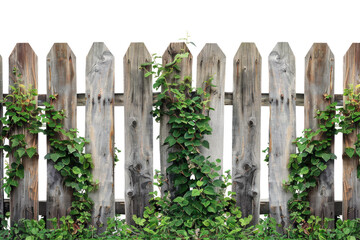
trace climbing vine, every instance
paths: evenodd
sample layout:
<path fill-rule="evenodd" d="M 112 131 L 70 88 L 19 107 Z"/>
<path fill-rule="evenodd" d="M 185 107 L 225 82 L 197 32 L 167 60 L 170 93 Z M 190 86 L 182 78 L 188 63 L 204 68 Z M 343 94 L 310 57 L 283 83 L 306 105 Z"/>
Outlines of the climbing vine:
<path fill-rule="evenodd" d="M 3 186 L 7 194 L 10 194 L 13 189 L 18 186 L 18 180 L 24 178 L 24 161 L 37 155 L 37 149 L 33 146 L 28 146 L 25 139 L 27 135 L 34 135 L 41 133 L 46 135 L 50 144 L 50 152 L 44 157 L 49 161 L 54 161 L 54 167 L 64 178 L 64 184 L 73 190 L 73 199 L 70 214 L 71 218 L 63 218 L 72 226 L 68 229 L 75 233 L 80 229 L 80 225 L 84 225 L 89 222 L 93 203 L 89 196 L 90 192 L 96 189 L 96 183 L 93 182 L 91 170 L 93 167 L 91 155 L 84 153 L 84 146 L 89 142 L 85 138 L 77 136 L 77 129 L 64 130 L 62 121 L 65 117 L 64 111 L 56 111 L 52 103 L 56 100 L 56 96 L 50 96 L 50 102 L 44 102 L 44 108 L 37 107 L 35 98 L 37 95 L 37 90 L 30 87 L 26 87 L 22 82 L 20 73 L 14 67 L 13 74 L 16 76 L 14 85 L 10 87 L 12 91 L 4 98 L 3 103 L 6 107 L 6 111 L 5 115 L 1 120 L 3 127 L 1 135 L 1 141 L 5 143 L 6 139 L 8 143 L 0 147 L 4 149 L 11 161 L 6 167 L 6 175 Z M 18 129 L 26 129 L 26 133 L 22 130 Z"/>
<path fill-rule="evenodd" d="M 318 110 L 315 117 L 318 121 L 318 130 L 305 129 L 302 136 L 295 139 L 293 143 L 296 144 L 298 152 L 290 155 L 288 169 L 289 167 L 289 178 L 284 185 L 285 189 L 292 193 L 292 197 L 288 203 L 289 212 L 294 226 L 308 233 L 309 224 L 314 222 L 321 223 L 317 217 L 311 216 L 309 197 L 310 192 L 316 187 L 320 175 L 327 167 L 327 162 L 332 159 L 336 159 L 336 155 L 332 153 L 331 147 L 333 143 L 333 137 L 339 133 L 348 134 L 353 133 L 360 125 L 360 91 L 359 93 L 360 84 L 354 88 L 351 84 L 349 88 L 344 90 L 344 96 L 346 96 L 344 107 L 337 108 L 337 102 L 333 102 L 322 111 Z M 356 141 L 353 147 L 346 147 L 345 154 L 351 158 L 354 156 L 360 157 L 360 134 L 356 134 Z M 269 162 L 269 156 L 267 153 L 265 161 Z M 357 172 L 358 178 L 360 175 L 359 166 Z M 332 96 L 326 96 L 326 99 L 330 99 Z M 322 223 L 327 224 L 328 220 Z M 269 152 L 267 148 L 264 152 Z"/>
<path fill-rule="evenodd" d="M 241 219 L 241 212 L 234 204 L 234 199 L 230 196 L 225 198 L 225 190 L 229 183 L 230 175 L 229 170 L 226 176 L 219 176 L 221 159 L 212 160 L 210 156 L 201 155 L 201 147 L 210 148 L 208 141 L 204 140 L 204 136 L 211 134 L 212 130 L 209 124 L 210 119 L 205 112 L 213 110 L 209 108 L 209 88 L 214 87 L 211 77 L 206 83 L 204 88 L 192 88 L 190 76 L 185 76 L 182 80 L 180 74 L 180 64 L 183 59 L 188 57 L 188 53 L 183 52 L 176 55 L 173 61 L 163 66 L 155 61 L 141 65 L 144 70 L 147 65 L 152 65 L 153 71 L 147 72 L 145 76 L 155 75 L 156 80 L 154 84 L 154 88 L 161 91 L 154 106 L 153 115 L 158 122 L 166 115 L 169 119 L 168 124 L 170 128 L 169 135 L 164 142 L 171 149 L 167 161 L 172 164 L 166 169 L 166 175 L 157 174 L 157 185 L 161 187 L 165 181 L 170 188 L 162 197 L 158 197 L 153 193 L 152 205 L 145 211 L 144 219 L 135 218 L 135 222 L 146 229 L 155 229 L 150 233 L 155 234 L 165 230 L 175 236 L 187 238 L 202 238 L 214 235 L 219 236 L 223 234 L 234 234 L 250 222 L 251 217 Z M 167 229 L 160 229 L 166 221 Z"/>

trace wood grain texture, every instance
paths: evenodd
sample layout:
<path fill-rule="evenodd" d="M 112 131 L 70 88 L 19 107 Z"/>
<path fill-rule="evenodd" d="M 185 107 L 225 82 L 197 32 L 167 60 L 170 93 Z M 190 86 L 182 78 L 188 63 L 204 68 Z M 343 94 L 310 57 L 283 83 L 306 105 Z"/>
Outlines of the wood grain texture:
<path fill-rule="evenodd" d="M 317 110 L 324 110 L 333 101 L 330 99 L 325 99 L 326 95 L 334 95 L 334 56 L 330 49 L 326 43 L 314 43 L 305 58 L 305 89 L 304 93 L 305 129 L 309 128 L 315 130 L 319 128 L 318 124 L 318 120 L 314 118 Z M 320 175 L 315 189 L 311 191 L 309 195 L 311 212 L 315 215 L 319 216 L 322 218 L 334 218 L 334 161 L 330 159 L 327 163 L 327 169 Z M 317 139 L 321 139 L 326 136 L 319 135 Z M 332 153 L 334 150 L 334 144 L 332 144 L 331 149 Z M 334 223 L 330 223 L 330 227 L 334 227 Z"/>
<path fill-rule="evenodd" d="M 4 168 L 4 158 L 3 151 L 1 148 L 0 153 L 0 215 L 4 216 L 5 215 L 4 208 L 4 192 L 3 188 Z M 0 54 L 0 101 L 4 100 L 3 99 L 3 71 L 2 58 Z M 3 117 L 3 105 L 4 104 L 0 103 L 0 118 Z M 0 121 L 0 132 L 2 132 L 2 124 Z M 3 145 L 3 143 L 0 144 Z"/>
<path fill-rule="evenodd" d="M 98 233 L 103 232 L 107 226 L 107 218 L 115 216 L 114 187 L 114 57 L 104 43 L 94 43 L 86 58 L 86 95 L 87 99 L 86 104 L 86 138 L 90 140 L 90 143 L 86 145 L 86 152 L 92 154 L 94 168 L 92 172 L 94 181 L 99 180 L 99 189 L 91 193 L 90 196 L 94 202 L 92 217 L 92 224 L 98 229 Z"/>
<path fill-rule="evenodd" d="M 142 218 L 145 207 L 149 204 L 150 197 L 149 193 L 153 191 L 153 120 L 151 112 L 152 110 L 152 76 L 145 78 L 145 71 L 138 68 L 141 64 L 153 61 L 144 43 L 131 43 L 123 59 L 124 67 L 124 111 L 125 133 L 125 204 L 126 222 L 129 224 L 135 224 L 133 220 L 133 214 Z M 147 70 L 151 71 L 150 65 Z"/>
<path fill-rule="evenodd" d="M 270 216 L 275 218 L 276 222 L 282 226 L 278 228 L 278 231 L 285 232 L 285 228 L 289 227 L 290 217 L 287 205 L 288 201 L 291 197 L 291 193 L 284 190 L 282 183 L 288 179 L 289 172 L 287 167 L 289 160 L 291 154 L 296 152 L 296 147 L 292 143 L 296 136 L 296 104 L 295 100 L 296 96 L 295 79 L 296 75 L 295 70 L 295 57 L 288 43 L 281 42 L 277 44 L 270 54 L 268 59 L 269 63 L 269 91 L 270 113 L 269 138 L 269 204 Z"/>
<path fill-rule="evenodd" d="M 56 96 L 57 98 L 51 101 L 56 110 L 64 110 L 66 117 L 62 122 L 65 130 L 76 128 L 76 104 L 77 100 L 76 77 L 76 57 L 70 48 L 67 43 L 55 43 L 48 54 L 46 63 L 47 77 L 47 91 L 48 101 L 50 101 L 50 95 Z M 69 214 L 73 198 L 73 192 L 71 188 L 65 186 L 64 179 L 58 171 L 54 167 L 54 162 L 51 160 L 47 160 L 47 206 L 46 219 L 57 218 L 59 222 L 60 218 Z M 51 137 L 61 140 L 65 140 L 63 135 L 58 135 Z M 50 143 L 48 138 L 47 145 L 48 152 L 51 152 Z M 47 221 L 47 227 L 52 227 L 51 221 Z"/>
<path fill-rule="evenodd" d="M 357 168 L 359 164 L 359 157 L 356 156 L 356 154 L 351 158 L 345 153 L 345 149 L 349 147 L 353 148 L 354 145 L 357 139 L 357 136 L 360 132 L 357 126 L 353 133 L 345 135 L 343 135 L 343 204 L 343 219 L 353 219 L 360 218 L 360 182 L 357 176 Z M 343 61 L 344 61 L 343 70 L 343 83 L 344 89 L 349 88 L 350 85 L 356 86 L 356 85 L 360 84 L 360 43 L 353 43 L 345 55 Z M 348 97 L 344 96 L 344 104 Z"/>
<path fill-rule="evenodd" d="M 168 156 L 171 151 L 178 151 L 177 144 L 169 150 L 168 145 L 164 145 L 164 140 L 168 137 L 170 128 L 168 124 L 169 118 L 168 116 L 164 115 L 160 122 L 160 134 L 159 138 L 160 142 L 160 154 L 161 172 L 165 177 L 166 182 L 165 182 L 161 189 L 162 195 L 166 192 L 170 192 L 170 197 L 174 199 L 175 193 L 174 195 L 175 190 L 172 184 L 172 176 L 166 173 L 166 170 L 171 164 L 167 162 Z M 178 42 L 176 43 L 170 43 L 170 44 L 164 53 L 162 57 L 162 61 L 163 65 L 165 65 L 173 61 L 177 54 L 185 52 L 189 52 L 188 58 L 183 59 L 180 65 L 181 72 L 177 73 L 180 75 L 180 79 L 176 79 L 171 77 L 166 80 L 170 83 L 172 83 L 183 80 L 185 76 L 192 76 L 192 64 L 193 58 L 188 48 L 184 42 Z"/>
<path fill-rule="evenodd" d="M 251 224 L 256 224 L 259 219 L 260 201 L 259 203 L 260 192 L 260 151 L 261 95 L 261 57 L 254 43 L 242 43 L 234 58 L 233 67 L 234 65 L 233 86 L 233 115 L 232 170 L 233 192 L 236 192 L 236 203 L 241 209 L 243 216 L 247 216 L 252 215 L 253 217 Z"/>
<path fill-rule="evenodd" d="M 205 135 L 204 139 L 209 142 L 210 150 L 204 147 L 200 147 L 201 153 L 206 157 L 211 156 L 210 160 L 214 162 L 217 158 L 223 160 L 223 151 L 224 129 L 224 121 L 225 79 L 225 70 L 226 58 L 224 54 L 217 44 L 213 44 L 207 43 L 197 57 L 197 78 L 196 87 L 205 89 L 207 80 L 213 77 L 212 83 L 215 87 L 209 87 L 205 90 L 210 93 L 210 102 L 209 106 L 215 110 L 206 113 L 211 119 L 209 123 L 213 131 L 211 135 Z M 222 173 L 223 169 L 221 169 L 220 174 Z M 221 166 L 223 165 L 221 161 Z"/>
<path fill-rule="evenodd" d="M 115 106 L 124 106 L 124 94 L 122 93 L 115 93 Z M 86 102 L 85 93 L 78 93 L 77 96 L 77 106 L 85 106 Z M 226 105 L 233 105 L 233 93 L 231 92 L 225 92 L 225 96 L 224 103 Z M 269 94 L 267 93 L 262 93 L 261 96 L 261 106 L 270 106 L 269 101 Z M 304 106 L 304 94 L 302 93 L 297 93 L 296 96 L 295 103 L 296 101 L 296 106 Z M 334 101 L 337 102 L 337 106 L 343 106 L 343 94 L 334 94 Z M 38 97 L 38 102 L 39 106 L 43 106 L 44 101 L 46 101 L 46 94 L 39 94 Z M 153 92 L 153 102 L 156 102 L 156 99 L 159 93 L 157 92 Z M 8 94 L 4 94 L 4 98 L 6 95 Z"/>
<path fill-rule="evenodd" d="M 12 227 L 20 218 L 31 219 L 38 219 L 38 154 L 36 154 L 31 159 L 23 156 L 24 178 L 19 180 L 19 186 L 13 189 L 10 195 L 10 201 L 11 223 Z M 15 66 L 22 75 L 21 79 L 23 84 L 28 87 L 35 88 L 37 89 L 38 83 L 38 60 L 36 54 L 28 43 L 17 43 L 9 58 L 9 86 L 14 84 L 18 79 L 13 73 L 13 69 Z M 12 134 L 24 134 L 27 147 L 34 147 L 38 149 L 38 134 L 30 134 L 27 130 L 26 126 L 14 129 Z M 9 157 L 9 162 L 11 163 L 15 160 L 11 154 Z M 12 91 L 9 87 L 9 92 L 13 92 Z M 36 96 L 33 100 L 37 100 Z"/>

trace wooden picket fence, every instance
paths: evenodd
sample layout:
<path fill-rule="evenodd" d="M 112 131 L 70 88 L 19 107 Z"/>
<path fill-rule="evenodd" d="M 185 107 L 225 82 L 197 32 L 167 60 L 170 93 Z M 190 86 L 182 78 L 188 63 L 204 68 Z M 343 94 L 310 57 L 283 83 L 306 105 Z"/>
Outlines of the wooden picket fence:
<path fill-rule="evenodd" d="M 210 144 L 210 150 L 203 149 L 205 155 L 211 155 L 212 159 L 223 158 L 224 122 L 224 105 L 233 105 L 232 148 L 232 177 L 237 204 L 241 207 L 244 216 L 254 215 L 254 223 L 258 221 L 260 214 L 268 213 L 284 226 L 289 222 L 287 203 L 291 195 L 283 190 L 282 182 L 288 178 L 287 164 L 290 154 L 296 151 L 292 141 L 296 136 L 296 106 L 305 106 L 305 128 L 316 129 L 315 110 L 324 108 L 332 101 L 337 101 L 339 105 L 343 104 L 342 95 L 337 95 L 331 100 L 324 99 L 326 95 L 334 95 L 334 56 L 326 43 L 314 43 L 305 58 L 305 94 L 297 94 L 295 88 L 295 58 L 288 43 L 278 43 L 268 57 L 269 65 L 269 93 L 261 93 L 261 71 L 262 59 L 254 43 L 242 43 L 237 51 L 233 60 L 233 93 L 224 93 L 226 57 L 217 44 L 206 44 L 197 58 L 197 68 L 196 85 L 201 87 L 212 75 L 214 86 L 211 90 L 211 105 L 215 110 L 210 113 L 213 134 L 206 137 Z M 144 70 L 139 69 L 140 64 L 151 61 L 151 56 L 143 43 L 131 43 L 123 59 L 124 69 L 124 93 L 114 93 L 114 57 L 104 43 L 94 43 L 86 59 L 86 93 L 76 93 L 76 58 L 67 43 L 55 43 L 47 56 L 47 95 L 58 95 L 55 108 L 65 110 L 67 117 L 64 123 L 67 129 L 76 128 L 76 106 L 86 106 L 86 137 L 91 141 L 85 150 L 92 154 L 95 167 L 93 171 L 94 179 L 98 179 L 100 183 L 99 189 L 90 195 L 95 203 L 92 216 L 94 226 L 98 226 L 117 213 L 125 213 L 129 224 L 133 214 L 140 216 L 148 203 L 149 197 L 148 193 L 153 190 L 153 120 L 150 112 L 156 95 L 152 88 L 152 78 L 144 78 Z M 30 218 L 37 219 L 39 214 L 44 215 L 47 219 L 68 214 L 71 203 L 72 192 L 63 185 L 62 179 L 53 166 L 52 161 L 48 161 L 47 172 L 47 202 L 38 202 L 38 157 L 25 160 L 25 177 L 11 194 L 10 203 L 4 200 L 4 193 L 0 190 L 0 214 L 10 210 L 12 223 L 21 218 Z M 340 214 L 345 219 L 360 218 L 360 182 L 357 177 L 358 158 L 343 156 L 343 202 L 334 202 L 334 162 L 330 159 L 326 170 L 321 174 L 317 186 L 310 195 L 312 212 L 318 216 L 332 218 Z M 114 106 L 124 106 L 125 126 L 125 133 L 125 202 L 114 202 Z M 261 106 L 270 106 L 270 121 L 269 202 L 260 202 L 260 137 L 267 133 L 261 133 Z M 24 85 L 38 86 L 37 68 L 38 58 L 28 43 L 18 43 L 9 57 L 9 76 L 15 66 L 23 75 Z M 344 58 L 344 87 L 360 83 L 360 43 L 353 43 Z M 164 64 L 171 62 L 181 50 L 189 51 L 185 43 L 170 43 L 162 58 Z M 192 74 L 193 57 L 190 53 L 188 58 L 181 63 L 181 76 Z M 169 150 L 167 146 L 160 144 L 161 171 L 165 172 Z M 160 143 L 167 137 L 169 128 L 166 118 L 160 122 Z M 343 137 L 344 148 L 351 145 L 355 140 L 355 134 Z M 2 93 L 2 62 L 0 56 L 0 90 Z M 1 154 L 0 178 L 3 178 L 3 155 Z M 39 106 L 46 99 L 46 95 L 39 95 L 38 100 Z M 37 147 L 37 138 L 27 140 Z M 170 187 L 165 185 L 162 192 Z M 10 78 L 10 85 L 15 79 Z"/>

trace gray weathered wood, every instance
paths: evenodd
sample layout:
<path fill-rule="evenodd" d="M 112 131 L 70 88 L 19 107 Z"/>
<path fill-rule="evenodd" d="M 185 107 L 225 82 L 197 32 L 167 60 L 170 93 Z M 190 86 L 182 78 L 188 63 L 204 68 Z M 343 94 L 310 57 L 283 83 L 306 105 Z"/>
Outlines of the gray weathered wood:
<path fill-rule="evenodd" d="M 65 110 L 66 117 L 62 122 L 65 130 L 76 128 L 76 104 L 77 100 L 76 81 L 76 58 L 67 43 L 55 43 L 51 49 L 47 56 L 46 68 L 47 72 L 47 91 L 48 101 L 50 101 L 49 95 L 56 96 L 56 99 L 51 101 L 56 110 Z M 47 206 L 46 219 L 56 218 L 60 218 L 69 214 L 73 197 L 72 189 L 65 186 L 64 179 L 58 171 L 54 167 L 54 162 L 51 160 L 47 160 Z M 64 135 L 58 135 L 50 138 L 56 138 L 60 140 L 64 140 Z M 47 146 L 48 152 L 51 152 L 50 143 L 48 138 Z M 52 227 L 50 221 L 47 222 L 47 227 Z"/>
<path fill-rule="evenodd" d="M 148 206 L 150 198 L 149 192 L 153 192 L 153 121 L 151 112 L 152 110 L 152 76 L 145 78 L 145 71 L 138 68 L 141 64 L 152 61 L 151 56 L 143 43 L 131 43 L 123 59 L 124 67 L 124 111 L 125 133 L 125 204 L 126 222 L 129 224 L 134 224 L 133 215 L 142 217 L 146 206 Z M 151 71 L 150 65 L 146 70 Z"/>
<path fill-rule="evenodd" d="M 211 121 L 209 123 L 213 131 L 211 135 L 205 135 L 204 139 L 209 142 L 210 150 L 204 147 L 200 147 L 201 153 L 206 157 L 211 156 L 210 160 L 214 161 L 217 159 L 223 160 L 223 150 L 224 128 L 224 120 L 225 78 L 225 68 L 226 58 L 224 54 L 217 44 L 213 44 L 207 43 L 197 57 L 197 78 L 196 86 L 204 89 L 207 85 L 206 82 L 213 76 L 212 84 L 216 86 L 214 87 L 208 86 L 206 91 L 210 93 L 210 102 L 209 106 L 215 110 L 205 113 L 210 117 Z M 224 170 L 221 168 L 220 173 Z M 221 166 L 223 165 L 221 161 Z"/>
<path fill-rule="evenodd" d="M 252 215 L 253 217 L 251 224 L 256 224 L 259 219 L 260 201 L 259 203 L 260 192 L 260 151 L 261 95 L 261 57 L 254 43 L 242 43 L 234 58 L 233 67 L 234 65 L 233 86 L 233 122 L 232 163 L 232 170 L 233 192 L 236 192 L 236 203 L 240 208 L 244 216 Z"/>
<path fill-rule="evenodd" d="M 349 147 L 353 148 L 355 143 L 357 139 L 357 136 L 360 132 L 357 126 L 353 133 L 347 135 L 343 134 L 343 152 L 344 150 L 343 159 L 343 220 L 360 218 L 360 182 L 357 176 L 357 170 L 359 163 L 359 157 L 356 156 L 356 154 L 350 159 L 346 153 L 345 155 L 345 149 Z M 347 52 L 344 57 L 343 74 L 344 78 L 343 79 L 344 89 L 348 88 L 351 84 L 355 87 L 356 85 L 360 84 L 360 80 L 359 76 L 360 72 L 360 43 L 353 43 Z M 349 98 L 344 96 L 344 103 Z"/>
<path fill-rule="evenodd" d="M 317 110 L 324 110 L 333 100 L 324 98 L 328 95 L 333 95 L 334 91 L 334 56 L 330 49 L 326 43 L 314 43 L 305 58 L 305 89 L 304 93 L 305 129 L 309 128 L 315 130 L 319 128 L 317 119 L 315 118 Z M 316 186 L 309 194 L 311 213 L 322 218 L 334 218 L 334 161 L 330 159 L 327 163 L 327 169 L 320 175 Z M 319 135 L 317 139 L 321 139 L 325 137 L 324 135 Z M 332 153 L 334 150 L 334 144 L 332 144 L 331 149 Z M 330 222 L 330 227 L 334 227 L 334 224 Z"/>
<path fill-rule="evenodd" d="M 177 145 L 175 145 L 169 150 L 167 143 L 165 146 L 164 143 L 165 139 L 168 137 L 170 128 L 168 124 L 169 118 L 168 116 L 164 115 L 160 122 L 160 134 L 159 138 L 160 142 L 160 152 L 161 172 L 165 177 L 166 182 L 165 182 L 161 189 L 162 195 L 166 192 L 170 192 L 171 199 L 175 196 L 174 194 L 175 190 L 171 183 L 173 182 L 170 175 L 166 173 L 166 170 L 171 164 L 167 162 L 168 156 L 171 151 L 177 151 Z M 180 79 L 170 78 L 166 80 L 170 83 L 174 83 L 174 82 L 183 80 L 185 76 L 192 76 L 192 64 L 193 58 L 188 48 L 185 43 L 181 42 L 171 43 L 170 44 L 167 49 L 163 54 L 162 58 L 163 66 L 173 61 L 177 54 L 185 52 L 189 52 L 188 58 L 183 59 L 180 65 L 181 72 L 177 73 L 180 75 Z"/>
<path fill-rule="evenodd" d="M 284 180 L 288 180 L 289 171 L 287 167 L 290 155 L 296 152 L 296 147 L 292 143 L 296 136 L 296 104 L 295 100 L 296 96 L 295 79 L 295 57 L 288 43 L 281 42 L 276 45 L 269 56 L 269 91 L 270 113 L 269 138 L 269 204 L 270 216 L 274 218 L 282 227 L 277 229 L 282 232 L 289 226 L 290 218 L 287 205 L 288 201 L 291 197 L 291 193 L 285 191 L 282 184 Z"/>
<path fill-rule="evenodd" d="M 4 168 L 4 164 L 3 151 L 1 148 L 0 153 L 0 215 L 4 216 L 5 212 L 4 211 L 4 192 L 3 188 Z M 0 54 L 0 101 L 4 100 L 3 99 L 3 73 L 2 58 Z M 3 117 L 3 105 L 4 104 L 0 103 L 0 117 Z M 0 121 L 0 133 L 2 130 L 2 124 Z M 2 145 L 4 144 L 2 143 L 1 143 Z"/>
<path fill-rule="evenodd" d="M 32 158 L 24 157 L 22 162 L 24 167 L 24 178 L 19 180 L 18 187 L 13 189 L 10 195 L 11 226 L 12 225 L 22 218 L 29 219 L 38 219 L 38 154 L 35 154 Z M 37 88 L 38 82 L 38 63 L 36 54 L 28 43 L 17 43 L 9 58 L 9 86 L 14 85 L 18 80 L 17 76 L 13 74 L 13 69 L 15 66 L 22 75 L 21 79 L 23 84 L 28 87 Z M 27 147 L 33 147 L 38 148 L 38 135 L 29 133 L 25 125 L 24 127 L 14 129 L 12 134 L 24 134 Z M 9 157 L 10 164 L 15 160 L 11 154 Z M 9 92 L 13 92 L 12 91 L 9 87 Z M 37 100 L 36 96 L 33 100 Z"/>
<path fill-rule="evenodd" d="M 94 43 L 86 58 L 86 95 L 87 99 L 86 104 L 86 138 L 90 140 L 90 143 L 86 145 L 86 152 L 92 154 L 94 168 L 92 172 L 94 181 L 99 180 L 98 190 L 89 194 L 94 202 L 92 214 L 92 224 L 97 228 L 99 233 L 105 231 L 107 224 L 107 218 L 115 216 L 114 189 L 114 58 L 104 43 Z"/>
<path fill-rule="evenodd" d="M 124 106 L 124 94 L 122 93 L 115 93 L 115 106 Z M 85 106 L 86 102 L 85 93 L 78 93 L 77 96 L 77 106 Z M 233 105 L 233 94 L 230 92 L 225 92 L 225 96 L 224 103 L 226 105 Z M 304 94 L 302 93 L 298 93 L 297 92 L 295 102 L 296 100 L 296 106 L 304 106 Z M 261 106 L 269 106 L 269 94 L 267 93 L 262 93 L 261 96 Z M 337 106 L 342 106 L 343 104 L 343 94 L 334 94 L 334 101 L 337 102 Z M 46 94 L 39 94 L 38 97 L 38 102 L 39 106 L 43 106 L 44 101 L 46 101 Z M 153 96 L 153 102 L 156 102 L 157 97 L 159 93 L 154 91 Z M 4 94 L 4 98 L 6 95 L 8 94 Z"/>

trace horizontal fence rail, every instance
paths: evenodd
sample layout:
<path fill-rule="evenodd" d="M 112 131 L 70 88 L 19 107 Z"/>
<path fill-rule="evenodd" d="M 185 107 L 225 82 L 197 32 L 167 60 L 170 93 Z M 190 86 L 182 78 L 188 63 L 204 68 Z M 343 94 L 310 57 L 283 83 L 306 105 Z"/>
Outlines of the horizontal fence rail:
<path fill-rule="evenodd" d="M 124 94 L 122 93 L 115 93 L 114 97 L 115 101 L 115 103 L 114 101 L 115 106 L 124 106 Z M 85 93 L 77 93 L 77 106 L 86 106 L 86 98 Z M 229 92 L 225 92 L 224 105 L 233 105 L 233 93 Z M 262 93 L 261 96 L 261 106 L 270 106 L 269 97 L 269 93 Z M 296 106 L 304 106 L 304 94 L 302 93 L 298 93 L 296 94 L 296 98 L 295 100 Z M 337 102 L 337 106 L 343 106 L 343 95 L 341 94 L 334 94 L 334 101 Z M 44 106 L 44 102 L 46 101 L 47 95 L 45 94 L 39 94 L 38 97 L 38 106 Z M 154 91 L 153 96 L 153 102 L 154 104 L 159 93 Z M 8 94 L 2 94 L 5 98 Z"/>
<path fill-rule="evenodd" d="M 225 81 L 231 77 L 225 76 L 226 56 L 217 44 L 206 44 L 195 60 L 185 43 L 170 43 L 164 53 L 162 59 L 164 65 L 172 61 L 179 52 L 188 52 L 190 56 L 182 61 L 180 76 L 192 76 L 192 66 L 196 64 L 197 72 L 195 85 L 200 88 L 212 76 L 214 85 L 210 90 L 211 106 L 216 110 L 208 113 L 211 118 L 210 125 L 214 130 L 213 135 L 207 136 L 210 146 L 210 150 L 201 149 L 207 154 L 212 156 L 211 160 L 223 157 L 224 125 L 224 105 L 233 105 L 232 134 L 232 167 L 233 191 L 237 192 L 235 198 L 244 216 L 253 215 L 252 224 L 258 223 L 260 214 L 270 214 L 283 227 L 288 226 L 290 220 L 286 204 L 290 197 L 282 186 L 288 175 L 287 166 L 290 154 L 296 151 L 292 142 L 295 138 L 296 120 L 296 106 L 304 106 L 305 127 L 316 129 L 318 124 L 314 116 L 316 110 L 322 110 L 335 100 L 338 106 L 343 106 L 344 98 L 342 94 L 334 94 L 334 56 L 326 43 L 314 43 L 305 57 L 305 93 L 296 93 L 296 76 L 295 57 L 288 43 L 278 43 L 267 57 L 269 64 L 269 76 L 261 76 L 262 58 L 254 43 L 242 43 L 232 59 L 233 71 L 233 92 L 224 92 Z M 114 93 L 114 84 L 118 82 L 115 78 L 115 57 L 104 43 L 94 43 L 86 58 L 86 93 L 76 93 L 76 57 L 67 43 L 55 43 L 47 56 L 47 94 L 39 94 L 36 99 L 39 106 L 43 106 L 50 95 L 58 95 L 54 108 L 65 110 L 67 117 L 63 122 L 65 129 L 76 128 L 76 106 L 86 106 L 86 137 L 91 141 L 85 151 L 92 154 L 94 165 L 93 174 L 95 179 L 99 180 L 99 189 L 90 196 L 94 202 L 94 208 L 92 214 L 93 225 L 97 226 L 102 233 L 106 227 L 106 218 L 125 213 L 127 223 L 133 224 L 132 215 L 141 216 L 149 200 L 149 192 L 153 192 L 153 119 L 150 111 L 159 93 L 153 91 L 151 78 L 145 78 L 144 73 L 151 70 L 151 65 L 145 70 L 139 68 L 140 64 L 152 61 L 151 56 L 144 43 L 131 43 L 123 59 L 124 69 L 123 77 L 124 93 Z M 47 166 L 47 201 L 38 201 L 38 157 L 24 160 L 25 177 L 19 181 L 19 187 L 12 191 L 9 200 L 4 198 L 4 192 L 0 191 L 0 215 L 10 210 L 12 225 L 21 218 L 37 219 L 40 214 L 47 218 L 58 217 L 68 214 L 72 199 L 72 193 L 63 183 L 61 175 L 57 173 L 50 160 Z M 357 190 L 360 185 L 356 172 L 358 164 L 358 157 L 349 158 L 343 155 L 343 201 L 334 201 L 334 162 L 329 160 L 326 171 L 320 175 L 317 185 L 310 194 L 310 204 L 312 213 L 321 217 L 334 218 L 340 215 L 345 219 L 360 218 L 360 196 Z M 16 66 L 21 72 L 24 85 L 37 87 L 38 81 L 38 58 L 28 43 L 18 43 L 9 57 L 9 85 L 14 82 L 12 70 Z M 125 184 L 125 201 L 114 201 L 114 134 L 125 134 L 125 172 L 122 180 Z M 261 124 L 269 120 L 269 201 L 260 201 L 260 154 Z M 344 88 L 360 83 L 360 43 L 353 43 L 344 57 Z M 169 133 L 168 119 L 163 118 L 160 123 L 160 154 L 161 172 L 169 179 L 173 177 L 165 172 L 169 164 L 166 159 L 172 150 L 163 144 Z M 114 127 L 114 108 L 118 106 L 124 106 L 125 133 L 116 133 Z M 353 144 L 357 136 L 352 134 L 343 136 L 344 148 Z M 270 119 L 263 120 L 260 115 L 262 106 L 268 106 L 270 110 Z M 162 193 L 168 191 L 172 197 L 175 190 L 169 181 L 161 189 Z M 30 146 L 38 147 L 36 136 L 27 136 L 26 140 Z M 269 81 L 269 93 L 261 93 L 261 81 Z M 3 93 L 2 59 L 0 55 L 0 92 Z M 0 157 L 0 178 L 3 178 L 4 163 L 2 151 Z M 172 82 L 179 81 L 177 76 L 171 76 L 168 80 Z M 26 127 L 14 130 L 19 133 L 26 133 Z M 334 96 L 330 100 L 325 97 L 329 95 Z M 0 99 L 8 95 L 0 94 Z M 48 142 L 47 152 L 51 150 Z M 330 149 L 334 151 L 334 143 Z M 9 161 L 14 161 L 11 155 Z"/>

